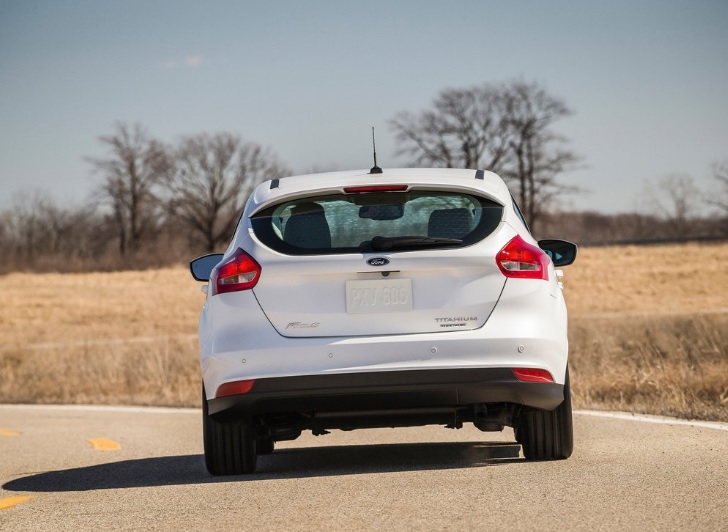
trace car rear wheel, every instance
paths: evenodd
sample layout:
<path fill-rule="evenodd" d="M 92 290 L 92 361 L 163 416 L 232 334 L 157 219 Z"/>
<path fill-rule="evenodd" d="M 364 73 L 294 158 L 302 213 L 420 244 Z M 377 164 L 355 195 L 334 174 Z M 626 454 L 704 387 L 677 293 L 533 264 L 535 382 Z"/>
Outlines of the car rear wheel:
<path fill-rule="evenodd" d="M 273 453 L 275 445 L 273 438 L 259 438 L 256 443 L 256 451 L 258 455 L 267 455 Z"/>
<path fill-rule="evenodd" d="M 203 434 L 205 461 L 208 472 L 213 475 L 236 475 L 254 473 L 257 463 L 256 442 L 254 429 L 250 423 L 240 422 L 218 422 L 209 415 L 205 391 L 203 386 L 202 402 L 203 408 Z"/>
<path fill-rule="evenodd" d="M 520 444 L 523 444 L 522 430 L 517 426 L 515 426 L 514 428 L 513 426 L 514 435 L 516 442 Z"/>
<path fill-rule="evenodd" d="M 528 460 L 556 460 L 565 459 L 571 456 L 573 448 L 573 429 L 569 373 L 567 368 L 564 390 L 564 400 L 554 411 L 541 410 L 525 411 L 520 415 L 515 431 L 516 440 L 522 444 L 524 457 Z"/>

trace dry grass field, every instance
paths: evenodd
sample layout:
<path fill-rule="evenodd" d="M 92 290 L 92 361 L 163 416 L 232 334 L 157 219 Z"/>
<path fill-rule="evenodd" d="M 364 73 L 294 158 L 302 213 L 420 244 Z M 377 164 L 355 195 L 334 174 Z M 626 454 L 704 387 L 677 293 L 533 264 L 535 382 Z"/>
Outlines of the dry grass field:
<path fill-rule="evenodd" d="M 728 245 L 688 245 L 588 248 L 582 250 L 575 264 L 565 269 L 566 296 L 570 314 L 570 343 L 575 405 L 582 408 L 613 409 L 703 419 L 728 421 L 728 267 Z"/>
<path fill-rule="evenodd" d="M 728 421 L 728 245 L 691 245 L 582 249 L 576 264 L 565 269 L 565 291 L 570 311 L 571 367 L 575 407 L 611 409 Z M 204 297 L 183 266 L 154 271 L 86 274 L 11 274 L 0 277 L 0 403 L 97 403 L 195 406 L 199 403 L 196 331 L 198 311 Z"/>

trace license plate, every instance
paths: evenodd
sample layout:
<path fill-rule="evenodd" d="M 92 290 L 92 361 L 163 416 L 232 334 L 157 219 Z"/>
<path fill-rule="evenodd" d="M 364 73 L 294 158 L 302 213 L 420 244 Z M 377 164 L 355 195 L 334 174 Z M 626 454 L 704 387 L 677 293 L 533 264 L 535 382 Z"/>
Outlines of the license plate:
<path fill-rule="evenodd" d="M 381 313 L 413 310 L 412 297 L 411 279 L 396 279 L 392 280 L 346 281 L 346 301 L 348 313 Z"/>

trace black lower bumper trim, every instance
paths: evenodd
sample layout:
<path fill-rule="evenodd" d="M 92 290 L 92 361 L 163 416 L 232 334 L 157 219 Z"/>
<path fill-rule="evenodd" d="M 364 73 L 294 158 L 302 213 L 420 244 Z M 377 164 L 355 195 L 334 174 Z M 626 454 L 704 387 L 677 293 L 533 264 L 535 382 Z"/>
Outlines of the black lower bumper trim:
<path fill-rule="evenodd" d="M 489 368 L 481 369 L 421 370 L 315 375 L 257 379 L 250 393 L 213 399 L 208 402 L 209 413 L 220 419 L 251 418 L 255 416 L 279 414 L 300 414 L 336 417 L 336 413 L 366 412 L 373 417 L 378 411 L 383 416 L 394 411 L 408 411 L 412 413 L 461 408 L 477 404 L 502 403 L 552 410 L 563 401 L 563 385 L 552 383 L 526 383 L 517 380 L 509 368 Z"/>

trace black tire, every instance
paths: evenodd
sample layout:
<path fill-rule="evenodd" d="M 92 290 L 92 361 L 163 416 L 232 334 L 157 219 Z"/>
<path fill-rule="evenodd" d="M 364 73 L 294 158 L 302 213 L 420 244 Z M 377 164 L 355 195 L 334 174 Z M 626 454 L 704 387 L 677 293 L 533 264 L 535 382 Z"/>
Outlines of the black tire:
<path fill-rule="evenodd" d="M 215 420 L 208 414 L 208 406 L 203 386 L 202 404 L 203 416 L 203 434 L 205 461 L 208 472 L 214 476 L 249 474 L 255 471 L 257 463 L 255 432 L 251 424 L 243 422 L 231 422 L 223 423 Z"/>
<path fill-rule="evenodd" d="M 523 443 L 522 432 L 519 428 L 520 427 L 517 426 L 513 427 L 514 435 L 514 436 L 517 443 L 521 444 Z"/>
<path fill-rule="evenodd" d="M 554 411 L 540 410 L 524 411 L 520 416 L 515 430 L 516 440 L 522 444 L 524 457 L 528 460 L 559 460 L 569 458 L 573 450 L 573 429 L 570 386 L 569 374 L 567 368 L 564 390 L 564 400 Z"/>
<path fill-rule="evenodd" d="M 273 453 L 275 445 L 273 438 L 259 438 L 256 443 L 256 451 L 258 455 L 268 455 Z"/>

